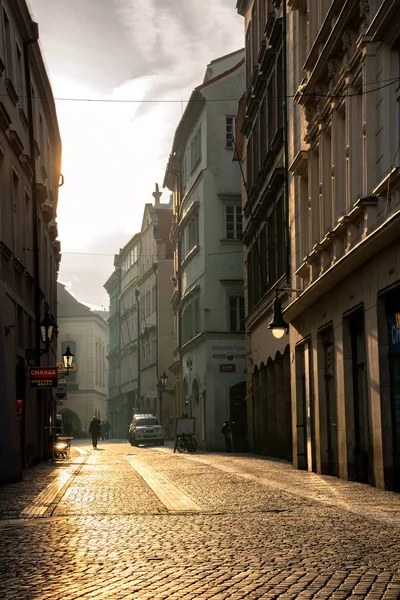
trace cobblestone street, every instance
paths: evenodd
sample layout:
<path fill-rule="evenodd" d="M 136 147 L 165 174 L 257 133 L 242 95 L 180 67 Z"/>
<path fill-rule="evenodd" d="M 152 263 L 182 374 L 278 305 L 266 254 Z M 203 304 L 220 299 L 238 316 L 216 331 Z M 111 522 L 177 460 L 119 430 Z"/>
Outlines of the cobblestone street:
<path fill-rule="evenodd" d="M 43 464 L 26 471 L 22 482 L 0 488 L 0 526 L 2 545 L 0 560 L 1 599 L 31 600 L 114 599 L 140 599 L 311 598 L 394 599 L 400 597 L 400 495 L 357 484 L 295 470 L 291 465 L 254 456 L 199 453 L 175 455 L 170 447 L 150 448 L 133 448 L 125 441 L 100 443 L 96 452 L 86 442 L 73 448 L 70 460 Z"/>

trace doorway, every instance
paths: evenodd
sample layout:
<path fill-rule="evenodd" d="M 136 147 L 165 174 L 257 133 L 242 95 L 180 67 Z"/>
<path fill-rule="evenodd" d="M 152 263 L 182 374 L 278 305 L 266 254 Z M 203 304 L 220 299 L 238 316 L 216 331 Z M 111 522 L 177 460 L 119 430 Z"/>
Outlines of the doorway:
<path fill-rule="evenodd" d="M 333 340 L 333 332 L 330 330 L 323 333 L 324 365 L 325 395 L 326 436 L 327 448 L 327 475 L 338 476 L 338 443 L 337 420 L 337 411 L 335 387 L 334 353 Z"/>
<path fill-rule="evenodd" d="M 366 377 L 365 348 L 364 311 L 360 310 L 349 317 L 349 325 L 351 345 L 351 354 L 353 397 L 354 427 L 354 479 L 362 483 L 371 483 L 370 472 L 370 435 L 368 398 Z"/>
<path fill-rule="evenodd" d="M 246 389 L 246 382 L 244 381 L 235 385 L 230 388 L 230 421 L 235 423 L 236 425 L 235 429 L 237 433 L 237 451 L 245 451 L 247 448 L 247 412 Z"/>

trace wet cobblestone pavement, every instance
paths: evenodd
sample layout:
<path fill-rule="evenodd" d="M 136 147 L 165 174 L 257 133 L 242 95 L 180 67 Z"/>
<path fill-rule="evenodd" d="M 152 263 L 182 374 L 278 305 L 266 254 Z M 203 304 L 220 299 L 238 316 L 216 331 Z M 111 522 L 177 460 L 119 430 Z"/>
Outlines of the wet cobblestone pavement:
<path fill-rule="evenodd" d="M 170 448 L 133 448 L 126 442 L 103 442 L 97 452 L 84 443 L 73 449 L 70 460 L 39 465 L 25 472 L 24 481 L 13 485 L 0 487 L 0 533 L 2 544 L 0 559 L 0 598 L 21 600 L 124 599 L 200 599 L 279 598 L 400 599 L 400 495 L 362 485 L 298 471 L 288 464 L 249 455 L 206 454 L 175 455 Z"/>

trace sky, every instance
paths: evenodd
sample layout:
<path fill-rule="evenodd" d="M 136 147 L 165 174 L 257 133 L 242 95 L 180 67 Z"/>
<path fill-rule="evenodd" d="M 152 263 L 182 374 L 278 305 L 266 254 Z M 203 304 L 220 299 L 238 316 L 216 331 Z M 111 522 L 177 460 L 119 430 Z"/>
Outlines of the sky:
<path fill-rule="evenodd" d="M 103 285 L 112 273 L 114 256 L 140 228 L 145 202 L 152 202 L 156 182 L 162 185 L 175 130 L 193 89 L 202 82 L 207 64 L 214 59 L 244 47 L 243 19 L 235 10 L 237 0 L 81 0 L 28 0 L 34 18 L 39 24 L 40 43 L 53 88 L 63 147 L 62 171 L 66 182 L 59 192 L 58 225 L 62 256 L 59 279 L 78 300 L 91 306 L 108 308 L 109 299 Z M 162 202 L 169 202 L 170 190 L 163 190 Z"/>

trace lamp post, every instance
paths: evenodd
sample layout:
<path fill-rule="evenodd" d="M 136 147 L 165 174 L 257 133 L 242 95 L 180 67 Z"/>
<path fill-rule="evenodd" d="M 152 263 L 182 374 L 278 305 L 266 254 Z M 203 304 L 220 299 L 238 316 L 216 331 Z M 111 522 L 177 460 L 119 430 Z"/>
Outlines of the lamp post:
<path fill-rule="evenodd" d="M 168 381 L 168 377 L 164 371 L 157 384 L 157 388 L 159 399 L 160 420 L 161 425 L 162 423 L 162 394 L 166 389 Z"/>

